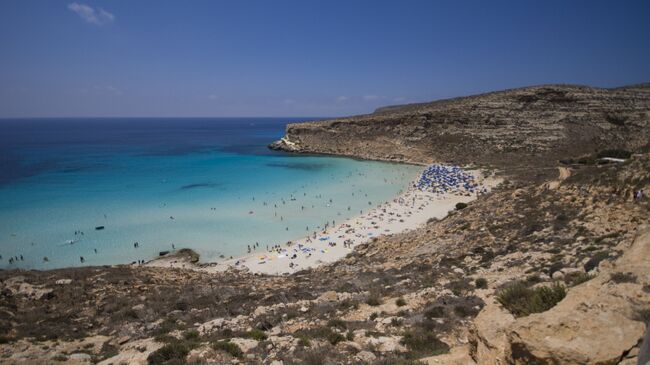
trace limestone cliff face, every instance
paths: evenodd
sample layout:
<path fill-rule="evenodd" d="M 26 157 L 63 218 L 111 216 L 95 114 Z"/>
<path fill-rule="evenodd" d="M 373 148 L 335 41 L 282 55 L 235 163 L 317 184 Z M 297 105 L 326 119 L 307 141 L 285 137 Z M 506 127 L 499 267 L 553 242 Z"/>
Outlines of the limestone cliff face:
<path fill-rule="evenodd" d="M 284 138 L 272 144 L 270 148 L 294 152 L 334 154 L 373 159 L 426 163 L 437 161 L 486 164 L 501 166 L 533 161 L 555 163 L 560 158 L 588 153 L 607 148 L 636 149 L 647 145 L 650 138 L 650 84 L 613 89 L 604 89 L 580 86 L 557 85 L 537 86 L 419 104 L 381 108 L 373 114 L 323 121 L 289 124 Z"/>

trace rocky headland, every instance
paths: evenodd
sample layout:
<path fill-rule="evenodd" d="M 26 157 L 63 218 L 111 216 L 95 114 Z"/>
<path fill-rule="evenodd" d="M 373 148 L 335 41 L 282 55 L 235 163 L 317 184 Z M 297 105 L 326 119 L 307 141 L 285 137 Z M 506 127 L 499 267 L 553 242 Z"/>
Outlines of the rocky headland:
<path fill-rule="evenodd" d="M 458 163 L 497 171 L 504 182 L 491 192 L 413 231 L 375 238 L 337 262 L 286 275 L 254 275 L 245 271 L 208 272 L 192 269 L 197 257 L 184 250 L 187 268 L 121 266 L 76 268 L 47 271 L 1 271 L 0 282 L 0 363 L 15 364 L 237 364 L 635 364 L 642 353 L 642 342 L 650 316 L 650 115 L 650 86 L 644 85 L 613 89 L 555 85 L 526 88 L 415 105 L 388 107 L 364 116 L 288 125 L 286 136 L 271 147 L 299 153 L 321 153 L 416 163 Z"/>

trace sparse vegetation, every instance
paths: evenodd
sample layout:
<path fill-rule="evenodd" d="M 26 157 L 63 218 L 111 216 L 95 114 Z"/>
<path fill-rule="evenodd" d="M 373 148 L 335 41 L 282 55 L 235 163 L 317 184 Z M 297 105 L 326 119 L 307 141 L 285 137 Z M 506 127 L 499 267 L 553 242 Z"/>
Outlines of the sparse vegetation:
<path fill-rule="evenodd" d="M 218 351 L 222 351 L 227 353 L 234 357 L 240 357 L 244 354 L 243 353 L 240 347 L 236 344 L 232 342 L 225 340 L 221 340 L 223 341 L 218 341 L 213 343 L 212 346 L 213 349 Z"/>
<path fill-rule="evenodd" d="M 176 360 L 180 360 L 182 364 L 191 349 L 188 345 L 182 342 L 178 341 L 173 341 L 175 342 L 168 343 L 159 349 L 153 352 L 148 356 L 147 360 L 149 365 L 166 364 L 170 362 Z"/>
<path fill-rule="evenodd" d="M 449 351 L 449 346 L 437 338 L 433 332 L 419 328 L 414 328 L 404 333 L 401 343 L 409 349 L 410 351 L 409 357 L 414 358 L 418 358 L 446 353 Z"/>
<path fill-rule="evenodd" d="M 596 276 L 595 275 L 582 272 L 577 274 L 564 278 L 569 280 L 569 285 L 571 286 L 575 286 L 590 280 L 594 278 Z"/>
<path fill-rule="evenodd" d="M 301 330 L 296 333 L 299 338 L 319 338 L 327 340 L 330 344 L 335 345 L 340 342 L 345 340 L 345 337 L 341 334 L 333 330 L 329 327 L 319 327 L 306 330 Z"/>
<path fill-rule="evenodd" d="M 466 203 L 460 202 L 456 204 L 455 207 L 456 210 L 460 210 L 465 209 L 468 205 Z"/>
<path fill-rule="evenodd" d="M 631 273 L 616 272 L 616 273 L 611 274 L 610 279 L 612 282 L 619 283 L 636 283 L 637 281 L 637 277 Z"/>
<path fill-rule="evenodd" d="M 371 306 L 378 306 L 382 304 L 383 302 L 381 298 L 378 294 L 374 293 L 373 293 L 369 295 L 369 296 L 366 300 L 366 304 L 367 304 Z"/>
<path fill-rule="evenodd" d="M 187 340 L 197 340 L 199 337 L 199 332 L 196 330 L 191 330 L 184 333 L 184 338 Z"/>
<path fill-rule="evenodd" d="M 481 289 L 485 289 L 488 287 L 488 283 L 486 279 L 484 278 L 478 278 L 475 280 L 475 284 L 476 288 Z"/>
<path fill-rule="evenodd" d="M 516 316 L 521 317 L 534 313 L 544 312 L 554 306 L 566 296 L 566 288 L 561 284 L 555 283 L 550 286 L 542 286 L 531 288 L 521 281 L 517 281 L 502 289 L 497 294 L 497 299 L 499 303 Z"/>
<path fill-rule="evenodd" d="M 338 319 L 330 319 L 327 324 L 328 327 L 333 328 L 337 328 L 343 330 L 345 330 L 347 327 L 346 323 L 342 320 Z"/>
<path fill-rule="evenodd" d="M 396 304 L 398 307 L 405 306 L 407 304 L 403 297 L 401 297 L 396 300 Z"/>
<path fill-rule="evenodd" d="M 264 331 L 258 329 L 254 329 L 246 333 L 246 337 L 259 341 L 262 341 L 267 339 L 267 335 L 266 334 Z"/>

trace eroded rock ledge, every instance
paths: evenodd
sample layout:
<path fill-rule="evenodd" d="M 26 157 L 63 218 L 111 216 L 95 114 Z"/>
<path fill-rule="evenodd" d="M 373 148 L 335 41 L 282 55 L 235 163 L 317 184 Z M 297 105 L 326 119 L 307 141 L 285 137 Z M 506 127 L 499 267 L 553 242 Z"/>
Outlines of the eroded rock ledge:
<path fill-rule="evenodd" d="M 467 163 L 505 167 L 539 165 L 553 165 L 559 159 L 609 148 L 637 149 L 650 141 L 650 84 L 611 89 L 566 85 L 548 85 L 509 90 L 427 103 L 381 108 L 372 114 L 321 121 L 288 124 L 284 138 L 271 144 L 269 148 L 291 152 L 333 154 L 372 159 L 418 163 L 443 162 Z"/>

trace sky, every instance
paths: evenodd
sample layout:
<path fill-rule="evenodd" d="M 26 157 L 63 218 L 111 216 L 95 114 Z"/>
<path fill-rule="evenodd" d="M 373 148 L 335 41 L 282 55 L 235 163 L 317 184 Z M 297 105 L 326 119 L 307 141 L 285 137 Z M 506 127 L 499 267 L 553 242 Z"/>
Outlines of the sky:
<path fill-rule="evenodd" d="M 650 1 L 548 0 L 543 1 L 345 0 L 341 1 L 281 0 L 203 0 L 184 1 L 152 0 L 68 1 L 4 0 L 0 2 L 0 118 L 29 117 L 187 117 L 266 116 L 328 117 L 368 113 L 380 106 L 433 100 L 509 88 L 550 83 L 568 83 L 605 87 L 650 82 Z"/>

